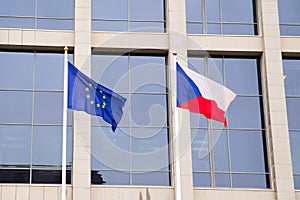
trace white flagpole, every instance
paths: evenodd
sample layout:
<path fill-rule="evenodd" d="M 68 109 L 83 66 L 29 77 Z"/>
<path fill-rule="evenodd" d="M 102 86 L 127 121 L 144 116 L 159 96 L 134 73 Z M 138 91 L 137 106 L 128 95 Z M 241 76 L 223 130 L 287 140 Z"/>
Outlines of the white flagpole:
<path fill-rule="evenodd" d="M 172 77 L 172 86 L 173 90 L 175 90 L 172 95 L 172 99 L 173 119 L 173 129 L 174 133 L 173 137 L 174 145 L 174 155 L 175 181 L 175 196 L 176 200 L 181 200 L 181 181 L 180 162 L 179 139 L 178 135 L 179 133 L 179 128 L 178 111 L 176 110 L 177 98 L 176 100 L 177 92 L 177 69 L 176 71 L 177 65 L 176 67 L 177 61 L 177 53 L 173 51 L 172 56 L 172 67 L 171 71 L 173 72 Z"/>
<path fill-rule="evenodd" d="M 63 129 L 62 148 L 62 179 L 61 196 L 61 200 L 66 200 L 66 161 L 67 135 L 67 113 L 68 93 L 68 49 L 66 46 L 64 49 L 65 53 L 64 54 L 64 84 L 63 103 Z"/>

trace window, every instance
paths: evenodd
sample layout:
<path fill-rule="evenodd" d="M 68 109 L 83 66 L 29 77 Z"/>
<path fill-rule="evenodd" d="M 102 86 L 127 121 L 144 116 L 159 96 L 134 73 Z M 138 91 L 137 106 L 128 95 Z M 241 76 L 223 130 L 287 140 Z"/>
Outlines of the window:
<path fill-rule="evenodd" d="M 154 0 L 150 1 L 144 0 L 112 0 L 108 1 L 102 0 L 92 0 L 92 31 L 111 31 L 124 32 L 128 31 L 133 32 L 165 32 L 165 15 L 164 0 Z"/>
<path fill-rule="evenodd" d="M 124 113 L 119 125 L 115 133 L 111 131 L 110 125 L 105 123 L 101 118 L 92 117 L 92 184 L 121 185 L 159 185 L 166 186 L 170 185 L 170 177 L 168 139 L 167 92 L 166 94 L 166 56 L 146 55 L 129 54 L 121 56 L 97 54 L 92 55 L 92 75 L 95 80 L 123 96 L 127 99 L 124 109 Z"/>
<path fill-rule="evenodd" d="M 300 5 L 300 1 L 290 0 L 278 0 L 279 17 L 280 29 L 281 35 L 286 36 L 299 36 L 300 34 L 300 18 L 299 13 Z"/>
<path fill-rule="evenodd" d="M 242 1 L 238 0 L 186 0 L 186 13 L 187 29 L 187 33 L 192 34 L 211 34 L 244 35 L 257 35 L 257 26 L 255 6 L 255 0 L 246 0 Z"/>
<path fill-rule="evenodd" d="M 25 0 L 27 1 L 19 0 L 12 0 L 8 1 L 4 0 L 1 0 L 0 15 L 0 27 L 5 28 L 14 28 L 37 29 L 73 30 L 74 22 L 74 0 L 63 0 L 65 1 L 55 0 L 50 1 L 44 0 Z"/>
<path fill-rule="evenodd" d="M 300 59 L 287 59 L 286 57 L 283 61 L 283 67 L 284 75 L 286 76 L 285 81 L 285 89 L 287 109 L 288 121 L 290 141 L 290 145 L 292 158 L 293 171 L 294 177 L 294 181 L 295 189 L 300 189 L 300 163 L 299 156 L 300 150 L 299 152 L 300 136 L 300 126 L 298 121 L 300 114 L 300 79 L 299 81 L 300 69 L 299 67 L 300 63 Z"/>
<path fill-rule="evenodd" d="M 222 123 L 216 121 L 208 120 L 202 115 L 191 113 L 191 134 L 192 146 L 193 178 L 195 187 L 218 187 L 251 188 L 270 188 L 264 125 L 263 119 L 262 96 L 260 85 L 259 64 L 259 59 L 253 58 L 225 57 L 227 56 L 213 57 L 199 56 L 197 57 L 189 57 L 189 68 L 207 76 L 211 79 L 224 85 L 234 91 L 237 95 L 227 111 L 226 116 L 228 125 L 225 129 Z"/>
<path fill-rule="evenodd" d="M 31 52 L 0 52 L 1 67 L 0 82 L 0 143 L 1 147 L 0 154 L 0 183 L 61 183 L 61 157 L 62 139 L 63 85 L 63 54 L 51 53 L 38 53 L 33 51 Z M 67 156 L 68 172 L 67 179 L 70 184 L 72 141 L 72 124 L 71 120 L 73 114 L 69 111 L 68 128 L 68 151 Z"/>

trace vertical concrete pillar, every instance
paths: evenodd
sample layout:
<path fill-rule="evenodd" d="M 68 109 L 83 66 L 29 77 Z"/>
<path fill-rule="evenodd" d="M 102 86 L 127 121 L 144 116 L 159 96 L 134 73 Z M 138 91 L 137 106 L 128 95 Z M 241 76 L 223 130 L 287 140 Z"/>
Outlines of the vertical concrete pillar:
<path fill-rule="evenodd" d="M 72 173 L 73 195 L 73 200 L 80 200 L 84 199 L 89 200 L 90 198 L 91 171 L 90 162 L 91 131 L 91 120 L 90 116 L 82 112 L 76 112 L 75 110 L 74 117 L 73 144 L 73 166 Z M 91 73 L 91 0 L 75 0 L 75 38 L 74 61 L 75 65 L 83 72 L 88 75 L 92 74 Z"/>
<path fill-rule="evenodd" d="M 268 139 L 270 145 L 269 152 L 271 156 L 271 161 L 270 166 L 272 174 L 272 180 L 271 181 L 276 193 L 277 200 L 294 200 L 295 198 L 292 167 L 287 118 L 285 94 L 282 64 L 281 45 L 278 12 L 278 0 L 261 0 L 257 2 L 259 3 L 261 8 L 262 32 L 264 42 L 263 65 L 265 76 L 265 81 L 267 89 L 265 95 L 269 103 L 265 106 L 270 117 L 267 125 Z"/>

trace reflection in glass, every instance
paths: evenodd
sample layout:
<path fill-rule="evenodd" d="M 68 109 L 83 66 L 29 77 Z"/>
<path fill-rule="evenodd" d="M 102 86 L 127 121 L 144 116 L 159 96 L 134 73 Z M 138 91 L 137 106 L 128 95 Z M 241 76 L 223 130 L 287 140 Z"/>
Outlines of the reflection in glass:
<path fill-rule="evenodd" d="M 198 173 L 194 172 L 193 175 L 193 179 L 194 187 L 211 187 L 211 177 L 210 173 Z"/>
<path fill-rule="evenodd" d="M 31 148 L 30 150 L 31 138 L 31 134 L 32 130 L 31 126 L 11 125 L 0 125 L 0 144 L 1 148 L 0 153 L 0 166 L 5 167 L 29 167 L 30 163 L 30 156 Z"/>
<path fill-rule="evenodd" d="M 269 178 L 268 175 L 262 174 L 232 174 L 232 185 L 233 187 L 246 188 L 268 188 L 270 187 L 269 180 L 268 182 Z"/>
<path fill-rule="evenodd" d="M 0 111 L 1 109 L 0 122 L 3 123 L 23 123 L 21 124 L 27 123 L 31 123 L 32 119 L 32 92 L 28 92 L 4 91 L 0 91 Z"/>
<path fill-rule="evenodd" d="M 264 157 L 263 140 L 263 136 L 261 131 L 256 131 L 230 130 L 229 133 L 230 146 L 231 166 L 231 170 L 234 172 L 265 172 L 266 168 L 264 162 L 265 158 Z"/>
<path fill-rule="evenodd" d="M 137 185 L 141 185 L 164 186 L 168 186 L 170 185 L 170 181 L 169 172 L 155 172 L 147 173 L 141 172 L 137 172 L 132 174 L 132 184 Z"/>

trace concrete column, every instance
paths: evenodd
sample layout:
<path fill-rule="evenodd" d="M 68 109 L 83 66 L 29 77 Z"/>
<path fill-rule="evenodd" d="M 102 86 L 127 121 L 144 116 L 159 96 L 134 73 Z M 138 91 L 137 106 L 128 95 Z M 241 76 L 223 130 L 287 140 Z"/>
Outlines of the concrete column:
<path fill-rule="evenodd" d="M 286 101 L 285 97 L 283 73 L 282 64 L 281 45 L 279 24 L 278 15 L 278 9 L 277 0 L 261 0 L 257 2 L 259 3 L 261 8 L 262 28 L 263 40 L 264 42 L 263 67 L 265 75 L 265 80 L 263 80 L 267 88 L 265 95 L 269 103 L 265 107 L 270 118 L 267 122 L 267 126 L 269 146 L 269 152 L 271 156 L 270 161 L 270 166 L 272 175 L 272 179 L 271 181 L 276 193 L 277 200 L 294 200 L 295 197 L 291 157 L 288 127 L 286 109 Z"/>
<path fill-rule="evenodd" d="M 91 119 L 89 115 L 82 112 L 74 111 L 74 119 L 73 142 L 73 166 L 72 173 L 73 195 L 73 200 L 80 200 L 84 199 L 89 200 L 90 198 L 91 170 L 90 145 L 91 147 Z M 79 68 L 83 72 L 88 75 L 92 74 L 91 73 L 91 0 L 75 0 L 75 40 L 74 59 L 75 66 Z"/>
<path fill-rule="evenodd" d="M 172 117 L 172 121 L 170 125 L 170 132 L 172 136 L 172 144 L 173 162 L 172 179 L 175 189 L 175 194 L 176 200 L 193 200 L 193 185 L 192 166 L 191 151 L 190 128 L 189 112 L 184 110 L 175 108 L 177 106 L 173 100 L 170 110 L 171 110 L 170 115 Z M 176 70 L 175 66 L 171 65 L 172 61 L 172 53 L 175 52 L 178 54 L 178 59 L 182 67 L 186 67 L 187 53 L 186 28 L 185 5 L 185 1 L 168 0 L 167 4 L 168 10 L 167 14 L 168 24 L 167 24 L 169 35 L 169 51 L 170 49 L 169 58 L 169 66 L 173 67 L 169 71 L 169 89 L 170 87 L 169 94 L 170 99 L 174 99 L 176 85 L 174 76 L 176 76 Z M 176 122 L 173 115 L 177 115 L 178 119 L 178 124 L 175 124 Z M 174 127 L 177 127 L 178 134 L 176 135 L 175 131 L 176 131 Z"/>

